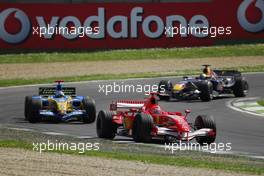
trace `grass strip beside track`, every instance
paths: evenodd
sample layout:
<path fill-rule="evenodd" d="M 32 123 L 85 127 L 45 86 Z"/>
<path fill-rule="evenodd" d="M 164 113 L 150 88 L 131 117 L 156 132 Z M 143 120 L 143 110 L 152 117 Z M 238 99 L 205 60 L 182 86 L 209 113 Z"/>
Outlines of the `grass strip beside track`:
<path fill-rule="evenodd" d="M 55 77 L 43 79 L 12 79 L 0 80 L 0 87 L 14 86 L 23 85 L 37 84 L 52 83 L 56 80 L 63 80 L 66 82 L 70 82 L 98 80 L 114 80 L 119 79 L 140 78 L 149 78 L 158 77 L 177 76 L 194 75 L 198 75 L 202 72 L 199 70 L 183 70 L 185 71 L 169 72 L 155 72 L 124 74 L 104 74 L 88 75 L 69 77 L 58 77 L 60 78 Z M 258 65 L 260 66 L 248 67 L 227 68 L 224 69 L 234 69 L 238 70 L 242 72 L 264 72 L 264 65 Z"/>
<path fill-rule="evenodd" d="M 194 58 L 219 57 L 245 56 L 264 56 L 264 44 L 250 44 L 248 45 L 231 45 L 225 46 L 205 47 L 187 48 L 155 49 L 137 49 L 121 50 L 99 51 L 94 52 L 62 53 L 41 53 L 19 54 L 4 54 L 0 55 L 0 64 L 9 63 L 40 63 L 61 62 L 65 62 L 92 61 L 129 60 L 154 59 L 167 59 L 171 58 L 175 59 Z"/>
<path fill-rule="evenodd" d="M 264 106 L 264 99 L 257 101 L 258 104 L 262 106 Z"/>
<path fill-rule="evenodd" d="M 212 160 L 194 159 L 190 157 L 178 156 L 174 155 L 170 156 L 157 155 L 145 154 L 127 153 L 123 152 L 118 152 L 96 151 L 90 151 L 80 154 L 76 151 L 62 150 L 57 151 L 51 151 L 54 152 L 64 154 L 70 154 L 87 156 L 96 157 L 101 157 L 111 159 L 125 160 L 132 161 L 136 161 L 155 164 L 164 165 L 178 166 L 187 167 L 201 168 L 212 169 L 222 170 L 236 172 L 240 173 L 259 174 L 259 175 L 264 173 L 264 167 L 260 166 L 254 166 L 241 163 L 232 162 L 232 163 L 228 162 L 218 161 Z M 0 140 L 0 148 L 17 148 L 29 150 L 33 150 L 33 146 L 29 143 L 23 141 L 5 140 Z"/>

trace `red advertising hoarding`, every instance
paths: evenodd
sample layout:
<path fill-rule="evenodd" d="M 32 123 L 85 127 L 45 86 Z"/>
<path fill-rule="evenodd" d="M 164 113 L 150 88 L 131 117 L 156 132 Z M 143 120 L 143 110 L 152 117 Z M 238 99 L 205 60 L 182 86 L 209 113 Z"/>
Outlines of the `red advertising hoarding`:
<path fill-rule="evenodd" d="M 3 50 L 12 49 L 10 50 L 45 49 L 104 49 L 127 48 L 149 48 L 158 47 L 167 48 L 174 47 L 207 46 L 225 43 L 254 42 L 260 42 L 264 41 L 264 0 L 238 0 L 234 1 L 226 0 L 214 0 L 207 2 L 183 3 L 116 3 L 72 4 L 0 4 L 0 48 Z"/>

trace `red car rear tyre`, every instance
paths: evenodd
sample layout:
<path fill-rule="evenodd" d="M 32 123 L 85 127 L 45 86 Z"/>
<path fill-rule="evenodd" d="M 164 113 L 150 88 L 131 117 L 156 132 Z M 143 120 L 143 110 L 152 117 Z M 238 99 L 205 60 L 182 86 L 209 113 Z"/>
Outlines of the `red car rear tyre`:
<path fill-rule="evenodd" d="M 216 125 L 213 119 L 212 118 L 205 115 L 199 115 L 195 120 L 194 126 L 196 130 L 198 130 L 203 128 L 207 128 L 214 129 L 212 130 L 216 133 Z M 216 134 L 213 136 L 206 136 L 196 137 L 196 141 L 201 145 L 208 144 L 210 144 L 214 142 L 216 137 Z"/>
<path fill-rule="evenodd" d="M 112 120 L 114 113 L 110 111 L 100 111 L 97 118 L 96 125 L 97 134 L 99 138 L 113 139 L 115 137 L 116 129 L 117 129 L 115 125 L 116 124 L 113 124 Z"/>
<path fill-rule="evenodd" d="M 149 142 L 151 139 L 151 132 L 153 125 L 153 120 L 152 116 L 151 116 L 147 114 L 137 114 L 135 117 L 135 119 L 133 125 L 133 129 L 132 133 L 134 141 L 139 142 Z"/>

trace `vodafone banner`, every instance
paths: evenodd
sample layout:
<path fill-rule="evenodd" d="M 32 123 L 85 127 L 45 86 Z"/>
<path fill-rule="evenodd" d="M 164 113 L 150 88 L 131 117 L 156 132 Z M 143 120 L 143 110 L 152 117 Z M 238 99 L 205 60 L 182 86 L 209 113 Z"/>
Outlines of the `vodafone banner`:
<path fill-rule="evenodd" d="M 127 48 L 179 47 L 188 46 L 206 46 L 226 43 L 245 42 L 264 42 L 264 0 L 215 0 L 210 2 L 182 3 L 125 3 L 121 4 L 117 3 L 79 4 L 0 4 L 0 50 L 55 49 L 104 49 Z"/>

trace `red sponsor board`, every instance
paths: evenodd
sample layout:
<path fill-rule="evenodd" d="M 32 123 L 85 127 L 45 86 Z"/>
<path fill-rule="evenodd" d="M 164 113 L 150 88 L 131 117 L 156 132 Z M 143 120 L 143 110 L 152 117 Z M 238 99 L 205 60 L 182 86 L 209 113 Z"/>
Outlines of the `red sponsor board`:
<path fill-rule="evenodd" d="M 264 41 L 264 0 L 238 0 L 234 1 L 226 0 L 215 0 L 210 2 L 184 3 L 129 3 L 118 4 L 114 3 L 82 4 L 1 4 L 0 9 L 0 49 L 7 49 L 93 49 L 137 48 L 170 47 L 210 46 L 220 43 L 238 42 L 245 41 L 249 42 Z"/>

